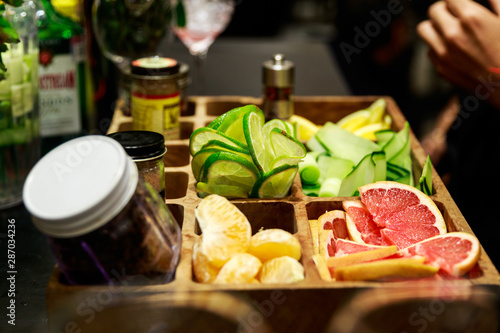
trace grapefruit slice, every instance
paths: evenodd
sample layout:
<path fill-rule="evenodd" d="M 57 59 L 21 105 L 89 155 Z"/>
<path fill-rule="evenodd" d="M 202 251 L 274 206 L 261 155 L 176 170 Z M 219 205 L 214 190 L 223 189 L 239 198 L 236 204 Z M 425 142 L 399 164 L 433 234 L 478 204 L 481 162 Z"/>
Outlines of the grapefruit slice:
<path fill-rule="evenodd" d="M 387 246 L 382 246 L 362 244 L 350 240 L 342 239 L 338 239 L 336 242 L 336 246 L 335 257 L 339 257 L 360 252 L 362 252 L 375 249 L 384 248 Z"/>
<path fill-rule="evenodd" d="M 346 224 L 346 215 L 344 211 L 340 210 L 333 210 L 325 213 L 318 218 L 322 230 L 332 230 L 333 234 L 336 239 L 348 239 L 349 237 Z"/>
<path fill-rule="evenodd" d="M 319 237 L 319 253 L 325 258 L 333 257 L 335 256 L 336 248 L 336 240 L 332 230 L 320 230 Z"/>
<path fill-rule="evenodd" d="M 373 228 L 377 227 L 380 228 L 381 239 L 380 244 L 376 242 L 368 242 L 366 243 L 377 245 L 387 245 L 394 244 L 400 249 L 405 248 L 418 242 L 437 235 L 444 234 L 447 232 L 446 225 L 441 213 L 431 198 L 416 188 L 411 186 L 395 182 L 387 181 L 382 181 L 365 185 L 359 188 L 361 200 L 372 219 L 374 224 Z M 368 220 L 364 221 L 358 218 L 356 222 L 356 226 L 361 235 L 367 238 L 366 232 L 358 229 L 364 224 L 368 224 Z"/>
<path fill-rule="evenodd" d="M 425 263 L 438 268 L 455 277 L 459 277 L 470 271 L 478 261 L 480 254 L 480 245 L 478 239 L 473 235 L 463 232 L 451 232 L 447 234 L 435 236 L 415 244 L 400 251 L 400 254 L 406 257 L 414 257 L 421 256 L 426 258 Z"/>
<path fill-rule="evenodd" d="M 355 200 L 343 201 L 343 207 L 346 213 L 346 224 L 348 232 L 352 240 L 361 244 L 382 245 L 380 227 L 375 223 L 366 207 L 361 201 Z"/>

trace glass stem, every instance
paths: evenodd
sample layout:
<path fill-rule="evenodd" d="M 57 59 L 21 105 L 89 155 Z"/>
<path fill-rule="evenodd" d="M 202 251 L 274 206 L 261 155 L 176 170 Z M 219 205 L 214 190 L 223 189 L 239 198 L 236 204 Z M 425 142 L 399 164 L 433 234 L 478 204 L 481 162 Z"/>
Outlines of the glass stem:
<path fill-rule="evenodd" d="M 202 52 L 198 52 L 194 54 L 195 70 L 194 72 L 195 92 L 198 95 L 205 95 L 206 91 L 206 68 L 207 50 Z"/>

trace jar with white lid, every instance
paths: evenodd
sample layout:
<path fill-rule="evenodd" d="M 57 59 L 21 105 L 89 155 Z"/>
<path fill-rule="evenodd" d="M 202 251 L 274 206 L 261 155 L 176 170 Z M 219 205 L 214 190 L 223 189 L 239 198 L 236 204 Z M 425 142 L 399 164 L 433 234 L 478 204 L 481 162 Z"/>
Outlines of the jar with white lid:
<path fill-rule="evenodd" d="M 175 218 L 156 191 L 138 176 L 137 166 L 117 141 L 105 136 L 90 135 L 71 140 L 55 148 L 41 159 L 29 173 L 23 189 L 23 198 L 26 208 L 31 214 L 34 225 L 47 236 L 58 267 L 68 284 L 115 284 L 126 278 L 128 284 L 138 276 L 142 282 L 145 278 L 152 283 L 164 283 L 172 280 L 180 256 L 181 238 L 180 228 Z"/>

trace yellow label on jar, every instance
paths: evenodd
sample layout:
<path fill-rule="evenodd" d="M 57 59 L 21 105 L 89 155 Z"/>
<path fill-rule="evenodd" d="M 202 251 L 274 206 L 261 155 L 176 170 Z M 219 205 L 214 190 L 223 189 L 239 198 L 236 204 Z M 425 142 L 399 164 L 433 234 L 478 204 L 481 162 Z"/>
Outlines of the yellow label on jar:
<path fill-rule="evenodd" d="M 174 140 L 180 138 L 179 120 L 180 112 L 180 96 L 179 92 L 168 95 L 149 95 L 135 92 L 131 92 L 131 109 L 133 120 L 133 126 L 134 130 L 146 130 L 160 133 L 164 136 L 166 140 Z"/>

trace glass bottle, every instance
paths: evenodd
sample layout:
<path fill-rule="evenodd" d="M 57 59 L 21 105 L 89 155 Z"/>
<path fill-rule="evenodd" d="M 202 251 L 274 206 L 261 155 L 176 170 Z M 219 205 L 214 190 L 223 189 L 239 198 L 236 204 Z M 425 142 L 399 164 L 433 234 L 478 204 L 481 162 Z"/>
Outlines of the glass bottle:
<path fill-rule="evenodd" d="M 42 145 L 42 155 L 56 146 L 70 139 L 78 136 L 88 129 L 89 116 L 87 112 L 85 85 L 85 61 L 86 57 L 85 48 L 84 30 L 80 25 L 68 18 L 57 13 L 49 0 L 42 0 L 38 1 L 40 7 L 37 12 L 40 54 L 39 61 L 39 78 L 40 114 Z"/>
<path fill-rule="evenodd" d="M 32 166 L 38 161 L 40 153 L 38 108 L 38 49 L 36 13 L 34 1 L 25 1 L 18 7 L 0 3 L 0 15 L 9 22 L 17 33 L 19 38 L 19 43 L 5 43 L 6 49 L 1 54 L 3 62 L 6 67 L 5 78 L 0 79 L 0 209 L 16 205 L 22 201 L 22 188 L 26 177 Z"/>

